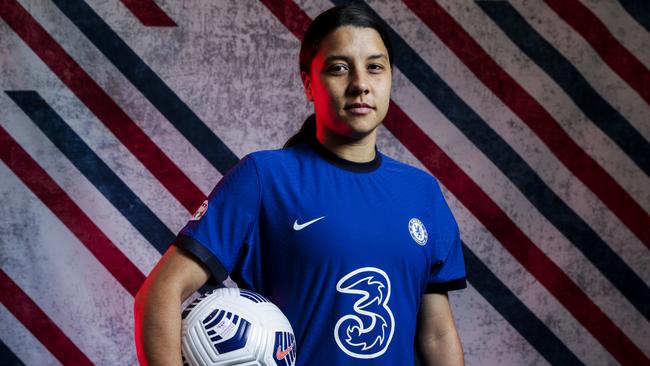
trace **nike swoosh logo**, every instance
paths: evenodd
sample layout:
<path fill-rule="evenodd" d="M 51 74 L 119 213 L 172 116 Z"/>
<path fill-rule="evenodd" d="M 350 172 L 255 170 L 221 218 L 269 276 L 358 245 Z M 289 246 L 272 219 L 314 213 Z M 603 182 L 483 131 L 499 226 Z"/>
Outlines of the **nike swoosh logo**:
<path fill-rule="evenodd" d="M 298 222 L 296 219 L 293 225 L 293 229 L 296 231 L 297 231 L 301 230 L 310 225 L 326 217 L 324 216 L 322 216 L 320 217 L 304 223 L 302 224 L 298 224 Z"/>
<path fill-rule="evenodd" d="M 276 358 L 279 362 L 279 360 L 283 360 L 292 350 L 293 349 L 293 344 L 283 351 L 282 352 L 279 345 L 276 351 Z"/>

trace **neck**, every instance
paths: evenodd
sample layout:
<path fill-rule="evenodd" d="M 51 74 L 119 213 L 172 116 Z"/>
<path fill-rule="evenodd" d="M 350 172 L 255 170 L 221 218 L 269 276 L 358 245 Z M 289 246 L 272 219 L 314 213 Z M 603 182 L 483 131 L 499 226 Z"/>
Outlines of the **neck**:
<path fill-rule="evenodd" d="M 318 126 L 316 137 L 322 145 L 330 151 L 341 158 L 349 161 L 362 163 L 372 161 L 375 157 L 376 129 L 365 136 L 358 139 L 354 139 L 337 134 L 326 128 Z"/>

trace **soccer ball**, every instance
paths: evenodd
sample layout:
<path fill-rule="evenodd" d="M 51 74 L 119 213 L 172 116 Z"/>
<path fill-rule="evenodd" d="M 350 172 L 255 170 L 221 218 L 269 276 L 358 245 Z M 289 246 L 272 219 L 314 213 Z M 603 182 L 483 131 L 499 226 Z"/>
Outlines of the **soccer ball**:
<path fill-rule="evenodd" d="M 183 312 L 181 345 L 184 365 L 197 366 L 235 365 L 266 366 L 291 366 L 295 364 L 296 356 L 295 339 L 291 325 L 279 308 L 264 297 L 252 291 L 235 288 L 220 288 L 211 291 L 193 301 Z"/>

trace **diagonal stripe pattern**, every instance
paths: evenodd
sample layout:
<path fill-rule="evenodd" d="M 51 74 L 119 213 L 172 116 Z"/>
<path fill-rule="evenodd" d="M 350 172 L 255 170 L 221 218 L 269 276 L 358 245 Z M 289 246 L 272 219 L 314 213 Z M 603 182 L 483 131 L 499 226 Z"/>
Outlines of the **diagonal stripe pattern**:
<path fill-rule="evenodd" d="M 650 336 L 650 292 L 648 286 L 650 259 L 650 218 L 642 207 L 649 207 L 643 192 L 627 192 L 618 182 L 629 178 L 604 169 L 558 125 L 559 117 L 544 109 L 548 106 L 491 57 L 449 9 L 461 3 L 405 0 L 394 11 L 413 13 L 424 25 L 419 31 L 438 38 L 477 79 L 482 92 L 494 95 L 501 104 L 520 119 L 512 124 L 523 123 L 549 148 L 549 153 L 602 202 L 607 214 L 620 220 L 622 227 L 595 228 L 593 217 L 586 221 L 579 202 L 555 193 L 541 177 L 539 165 L 530 165 L 481 115 L 444 73 L 439 73 L 398 33 L 408 25 L 387 23 L 395 46 L 395 66 L 411 85 L 396 85 L 394 92 L 420 93 L 425 104 L 440 112 L 442 120 L 422 119 L 417 106 L 392 103 L 384 124 L 390 135 L 385 138 L 398 160 L 409 161 L 435 175 L 447 190 L 459 222 L 474 222 L 504 250 L 498 263 L 469 230 L 461 226 L 469 282 L 478 295 L 467 303 L 459 292 L 454 315 L 476 320 L 460 330 L 469 364 L 526 364 L 542 358 L 551 364 L 649 364 L 650 347 L 641 339 Z M 223 116 L 211 117 L 207 125 L 202 104 L 224 99 L 234 109 L 227 116 L 239 116 L 238 97 L 253 92 L 265 94 L 264 88 L 249 77 L 271 71 L 264 69 L 247 71 L 245 82 L 216 79 L 234 93 L 226 95 L 210 90 L 176 90 L 179 84 L 160 78 L 160 64 L 171 69 L 165 75 L 183 74 L 185 68 L 175 58 L 177 51 L 206 69 L 216 66 L 201 52 L 215 37 L 233 40 L 229 58 L 221 66 L 236 74 L 234 60 L 241 55 L 268 55 L 269 50 L 287 50 L 288 61 L 295 65 L 296 47 L 312 17 L 332 4 L 316 0 L 263 0 L 259 3 L 158 4 L 149 0 L 119 0 L 124 11 L 115 12 L 108 1 L 88 4 L 83 0 L 39 2 L 9 0 L 0 3 L 0 50 L 8 61 L 0 60 L 0 153 L 3 163 L 35 197 L 96 257 L 99 264 L 127 290 L 123 295 L 96 293 L 118 302 L 130 302 L 144 278 L 137 253 L 127 258 L 105 232 L 116 228 L 92 221 L 76 202 L 75 187 L 55 183 L 50 165 L 39 165 L 30 135 L 14 134 L 16 123 L 33 123 L 63 158 L 68 160 L 127 223 L 160 254 L 167 248 L 179 228 L 163 223 L 161 207 L 148 205 L 113 169 L 121 164 L 102 161 L 115 158 L 92 150 L 104 140 L 96 134 L 77 134 L 68 123 L 77 113 L 52 101 L 66 87 L 152 175 L 155 182 L 142 180 L 142 184 L 160 184 L 176 200 L 191 213 L 205 197 L 180 166 L 169 158 L 164 139 L 149 137 L 115 95 L 123 92 L 96 82 L 91 75 L 118 73 L 188 141 L 187 161 L 198 154 L 223 175 L 239 160 L 230 148 L 239 143 L 230 132 L 240 129 L 248 150 L 278 147 L 284 138 L 264 122 L 251 129 Z M 602 96 L 581 76 L 581 65 L 574 65 L 529 25 L 535 20 L 518 13 L 507 3 L 479 2 L 472 22 L 497 25 L 505 34 L 498 42 L 513 44 L 542 69 L 592 123 L 619 147 L 642 174 L 648 175 L 648 142 L 607 99 L 614 91 Z M 62 364 L 104 363 L 73 342 L 80 335 L 60 331 L 74 329 L 60 317 L 48 318 L 49 308 L 39 308 L 27 274 L 5 271 L 15 259 L 3 247 L 0 251 L 2 303 L 27 331 Z M 647 60 L 622 47 L 593 12 L 577 1 L 548 1 L 548 6 L 581 37 L 626 84 L 621 84 L 647 100 Z M 535 216 L 553 226 L 562 237 L 544 239 L 574 246 L 588 262 L 615 291 L 603 296 L 585 289 L 591 279 L 576 277 L 575 271 L 555 262 L 530 233 L 538 223 L 516 219 L 517 212 L 500 206 L 504 198 L 489 197 L 486 184 L 502 185 L 507 181 L 502 191 L 507 200 L 510 185 L 541 215 Z M 474 158 L 453 153 L 448 144 L 469 144 L 505 178 L 477 173 L 482 169 L 463 160 Z M 572 335 L 548 311 L 555 301 L 580 330 Z M 430 125 L 441 124 L 459 130 L 463 140 L 444 141 Z M 119 324 L 130 323 L 131 314 L 125 314 L 111 331 L 115 339 L 130 339 L 133 330 Z M 610 296 L 616 303 L 631 304 L 623 317 L 601 304 Z M 11 349 L 10 332 L 1 336 L 7 360 L 19 360 L 20 353 Z M 97 50 L 101 60 L 83 50 L 64 47 L 79 41 Z M 268 32 L 275 22 L 285 27 L 282 34 Z M 626 1 L 620 3 L 626 10 L 639 8 L 638 3 Z M 131 353 L 135 364 L 134 351 L 119 347 L 111 352 Z M 84 337 L 92 337 L 92 323 L 82 331 Z M 148 64 L 152 57 L 166 58 L 165 63 Z M 612 241 L 625 241 L 629 232 L 631 242 L 623 246 Z M 280 86 L 286 93 L 300 84 Z M 482 347 L 488 337 L 497 347 Z M 51 285 L 61 285 L 53 272 Z M 238 28 L 244 18 L 249 30 Z M 650 115 L 647 104 L 637 108 Z M 62 27 L 63 32 L 53 32 L 51 26 Z M 527 286 L 527 281 L 539 282 L 540 286 Z M 34 79 L 32 70 L 44 70 Z M 511 337 L 503 324 L 514 329 Z M 644 15 L 630 14 L 634 18 L 644 20 Z M 279 136 L 279 140 L 267 141 L 269 136 Z M 277 62 L 272 56 L 264 65 Z M 512 347 L 523 342 L 528 348 Z"/>
<path fill-rule="evenodd" d="M 409 0 L 405 2 L 468 66 L 504 103 L 519 115 L 551 148 L 589 187 L 598 187 L 609 181 L 611 186 L 606 197 L 614 196 L 614 192 L 619 192 L 624 201 L 633 201 L 594 160 L 587 156 L 559 126 L 548 113 L 488 56 L 480 47 L 440 6 L 433 2 L 419 2 Z M 506 173 L 543 214 L 551 222 L 589 258 L 594 264 L 637 308 L 646 318 L 650 318 L 650 289 L 607 245 L 578 215 L 544 184 L 538 176 L 523 162 Z M 639 206 L 633 214 L 619 206 L 622 213 L 629 223 L 631 220 L 642 238 L 646 235 L 642 225 L 637 225 L 636 221 L 642 221 L 644 216 L 650 218 Z M 521 172 L 530 172 L 530 178 L 524 179 L 520 178 Z"/>
<path fill-rule="evenodd" d="M 113 100 L 65 51 L 26 11 L 21 5 L 14 1 L 7 1 L 0 4 L 0 13 L 2 17 L 12 28 L 50 68 L 120 140 L 185 207 L 189 211 L 194 210 L 204 198 L 201 191 L 135 123 Z"/>

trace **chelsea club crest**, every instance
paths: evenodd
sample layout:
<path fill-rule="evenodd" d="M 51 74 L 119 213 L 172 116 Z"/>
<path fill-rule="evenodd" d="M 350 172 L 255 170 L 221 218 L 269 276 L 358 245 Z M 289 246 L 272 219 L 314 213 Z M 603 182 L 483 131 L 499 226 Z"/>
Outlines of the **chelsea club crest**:
<path fill-rule="evenodd" d="M 417 218 L 412 218 L 408 224 L 409 231 L 411 236 L 416 243 L 420 245 L 425 245 L 428 239 L 428 235 L 423 223 Z"/>

